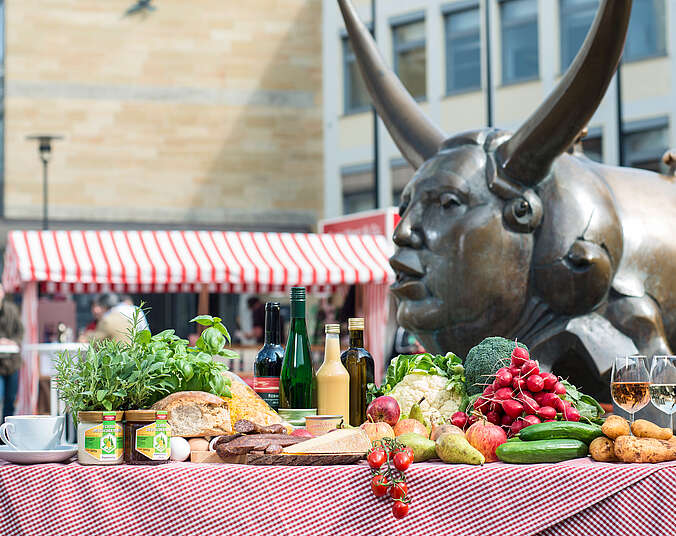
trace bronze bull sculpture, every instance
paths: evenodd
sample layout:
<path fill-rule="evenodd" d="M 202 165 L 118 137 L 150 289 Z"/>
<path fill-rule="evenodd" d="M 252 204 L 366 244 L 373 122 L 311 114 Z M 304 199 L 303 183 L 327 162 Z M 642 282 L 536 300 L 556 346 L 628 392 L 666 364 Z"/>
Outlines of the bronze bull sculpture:
<path fill-rule="evenodd" d="M 676 188 L 669 177 L 648 171 L 602 165 L 588 159 L 572 148 L 602 99 L 621 56 L 631 9 L 631 0 L 604 0 L 577 56 L 552 93 L 514 133 L 487 128 L 446 137 L 422 112 L 393 72 L 384 63 L 369 32 L 359 20 L 350 0 L 338 0 L 359 65 L 375 106 L 404 157 L 418 170 L 403 192 L 400 210 L 402 218 L 393 235 L 397 249 L 390 262 L 398 277 L 391 288 L 398 301 L 397 316 L 399 324 L 414 332 L 426 349 L 436 352 L 453 351 L 462 355 L 487 336 L 500 335 L 524 341 L 545 367 L 572 378 L 590 392 L 608 396 L 607 376 L 616 356 L 640 352 L 647 355 L 668 354 L 676 341 L 676 236 Z"/>

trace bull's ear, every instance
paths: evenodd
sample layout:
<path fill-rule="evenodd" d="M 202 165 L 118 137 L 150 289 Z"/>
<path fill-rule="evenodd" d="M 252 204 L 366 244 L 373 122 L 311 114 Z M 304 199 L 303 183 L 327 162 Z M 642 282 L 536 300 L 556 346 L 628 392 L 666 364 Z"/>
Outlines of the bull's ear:
<path fill-rule="evenodd" d="M 503 211 L 503 218 L 509 228 L 517 232 L 524 233 L 531 233 L 537 228 L 542 220 L 543 212 L 542 203 L 538 195 L 533 190 L 527 189 L 521 195 L 506 202 Z"/>

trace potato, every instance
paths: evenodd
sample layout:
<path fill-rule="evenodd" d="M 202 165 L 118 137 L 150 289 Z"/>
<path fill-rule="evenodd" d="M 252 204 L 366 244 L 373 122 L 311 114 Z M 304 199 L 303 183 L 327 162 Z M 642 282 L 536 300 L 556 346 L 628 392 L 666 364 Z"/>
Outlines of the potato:
<path fill-rule="evenodd" d="M 669 428 L 662 428 L 651 422 L 643 419 L 640 419 L 631 424 L 631 431 L 634 436 L 645 438 L 651 438 L 663 440 L 670 440 L 673 436 L 673 431 Z"/>
<path fill-rule="evenodd" d="M 616 415 L 612 415 L 607 418 L 602 426 L 602 432 L 609 438 L 613 440 L 620 436 L 629 435 L 632 433 L 628 421 L 621 417 Z"/>
<path fill-rule="evenodd" d="M 592 458 L 597 461 L 606 462 L 619 461 L 615 454 L 613 441 L 605 437 L 596 437 L 591 443 L 589 447 L 589 451 Z"/>
<path fill-rule="evenodd" d="M 676 460 L 676 442 L 655 439 L 653 438 L 639 438 L 627 435 L 618 437 L 614 443 L 614 448 L 615 454 L 620 461 L 631 463 L 653 463 Z"/>

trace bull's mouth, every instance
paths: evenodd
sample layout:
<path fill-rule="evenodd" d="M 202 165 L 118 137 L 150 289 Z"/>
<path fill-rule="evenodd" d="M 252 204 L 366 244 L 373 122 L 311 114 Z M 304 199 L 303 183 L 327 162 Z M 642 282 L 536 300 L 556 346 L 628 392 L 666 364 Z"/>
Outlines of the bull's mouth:
<path fill-rule="evenodd" d="M 393 256 L 390 260 L 390 264 L 396 273 L 396 280 L 391 286 L 392 292 L 401 298 L 416 300 L 420 300 L 430 295 L 423 281 L 425 274 L 425 269 L 419 257 L 413 250 L 400 248 Z"/>

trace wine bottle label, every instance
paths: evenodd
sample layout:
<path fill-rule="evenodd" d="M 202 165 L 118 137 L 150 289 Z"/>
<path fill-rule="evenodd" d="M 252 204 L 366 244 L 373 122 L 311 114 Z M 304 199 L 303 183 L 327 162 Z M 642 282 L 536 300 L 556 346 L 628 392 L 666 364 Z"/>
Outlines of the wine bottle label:
<path fill-rule="evenodd" d="M 276 411 L 279 409 L 279 384 L 280 382 L 279 377 L 254 377 L 253 382 L 253 386 L 254 390 L 270 407 Z"/>

